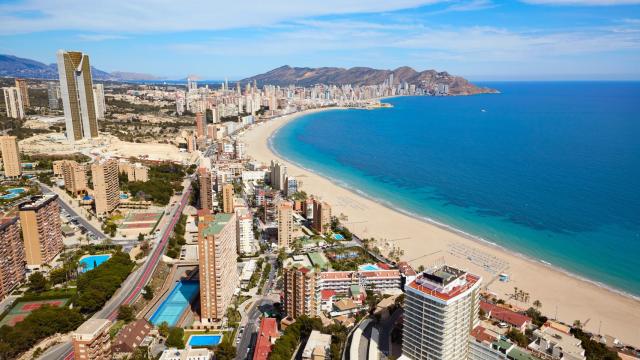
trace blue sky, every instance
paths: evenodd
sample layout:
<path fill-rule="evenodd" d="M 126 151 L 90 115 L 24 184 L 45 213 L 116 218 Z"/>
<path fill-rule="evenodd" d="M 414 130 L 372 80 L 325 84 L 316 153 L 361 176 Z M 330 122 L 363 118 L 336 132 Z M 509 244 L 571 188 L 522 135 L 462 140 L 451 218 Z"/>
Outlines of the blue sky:
<path fill-rule="evenodd" d="M 640 79 L 640 0 L 533 0 L 511 1 L 483 0 L 289 0 L 192 1 L 160 0 L 123 1 L 19 0 L 0 0 L 0 52 L 50 63 L 55 61 L 55 51 L 60 48 L 88 52 L 94 66 L 107 71 L 144 72 L 172 79 L 183 78 L 192 73 L 204 79 L 237 79 L 263 72 L 282 65 L 317 67 L 321 66 L 393 68 L 407 65 L 419 70 L 431 69 L 444 70 L 478 80 L 613 79 L 619 80 Z"/>

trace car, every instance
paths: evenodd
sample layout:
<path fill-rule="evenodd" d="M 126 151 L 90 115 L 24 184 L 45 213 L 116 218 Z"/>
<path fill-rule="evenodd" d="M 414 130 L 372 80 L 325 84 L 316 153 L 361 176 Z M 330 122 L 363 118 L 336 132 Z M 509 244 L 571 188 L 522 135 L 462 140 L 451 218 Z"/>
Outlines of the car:
<path fill-rule="evenodd" d="M 499 328 L 507 328 L 509 325 L 508 324 L 504 322 L 500 322 L 498 325 Z"/>

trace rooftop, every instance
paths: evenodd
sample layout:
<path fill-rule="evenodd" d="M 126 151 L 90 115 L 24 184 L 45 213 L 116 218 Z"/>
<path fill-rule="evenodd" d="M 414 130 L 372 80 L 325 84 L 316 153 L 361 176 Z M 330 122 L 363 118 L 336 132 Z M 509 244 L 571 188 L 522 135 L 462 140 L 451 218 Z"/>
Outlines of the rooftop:
<path fill-rule="evenodd" d="M 505 308 L 489 303 L 485 301 L 480 301 L 480 308 L 490 317 L 495 319 L 509 324 L 516 327 L 521 327 L 527 323 L 531 323 L 532 319 L 527 316 Z"/>
<path fill-rule="evenodd" d="M 470 289 L 481 281 L 480 277 L 446 265 L 438 268 L 423 272 L 416 280 L 409 284 L 409 288 L 416 290 L 426 295 L 431 296 L 444 301 L 450 300 L 462 294 L 466 291 Z"/>
<path fill-rule="evenodd" d="M 317 330 L 313 330 L 310 335 L 308 339 L 302 355 L 302 359 L 310 359 L 315 349 L 319 347 L 323 349 L 329 349 L 331 342 L 331 335 L 321 333 Z"/>
<path fill-rule="evenodd" d="M 52 194 L 47 195 L 42 195 L 32 196 L 30 200 L 19 205 L 19 210 L 24 211 L 37 210 L 48 204 L 58 198 L 58 195 Z"/>
<path fill-rule="evenodd" d="M 104 330 L 110 326 L 111 322 L 107 319 L 95 319 L 91 318 L 85 322 L 73 332 L 73 338 L 82 341 L 87 341 L 92 339 Z"/>
<path fill-rule="evenodd" d="M 218 235 L 224 228 L 231 219 L 234 214 L 226 213 L 219 213 L 214 216 L 213 221 L 208 224 L 203 230 L 203 236 Z"/>

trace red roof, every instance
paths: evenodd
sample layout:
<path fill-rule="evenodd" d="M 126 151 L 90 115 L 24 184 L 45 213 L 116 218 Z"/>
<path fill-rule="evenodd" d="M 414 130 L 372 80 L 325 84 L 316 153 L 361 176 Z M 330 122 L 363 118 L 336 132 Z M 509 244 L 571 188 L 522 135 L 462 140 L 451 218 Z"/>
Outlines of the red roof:
<path fill-rule="evenodd" d="M 519 328 L 527 323 L 531 323 L 532 319 L 527 316 L 499 306 L 484 301 L 480 301 L 480 308 L 490 317 L 500 321 L 511 325 Z"/>
<path fill-rule="evenodd" d="M 253 360 L 266 360 L 272 349 L 272 339 L 278 338 L 279 336 L 276 319 L 272 318 L 262 318 L 261 321 L 257 339 L 254 353 Z"/>
<path fill-rule="evenodd" d="M 408 262 L 403 261 L 398 263 L 398 267 L 401 273 L 405 275 L 406 276 L 413 276 L 417 275 L 416 271 L 410 266 Z"/>
<path fill-rule="evenodd" d="M 469 274 L 466 274 L 465 277 L 466 282 L 463 285 L 452 288 L 451 291 L 445 293 L 428 288 L 421 285 L 416 281 L 412 282 L 409 286 L 423 293 L 446 301 L 456 297 L 474 286 L 478 282 L 480 278 L 477 276 Z"/>
<path fill-rule="evenodd" d="M 487 342 L 492 342 L 496 340 L 496 338 L 485 332 L 485 328 L 481 326 L 477 326 L 472 330 L 470 335 L 476 339 L 477 341 L 482 342 L 486 341 Z"/>
<path fill-rule="evenodd" d="M 323 300 L 327 300 L 332 297 L 336 295 L 336 293 L 334 290 L 328 289 L 324 289 L 326 290 L 321 290 L 321 299 Z"/>
<path fill-rule="evenodd" d="M 385 263 L 380 262 L 376 264 L 379 268 L 386 270 L 390 270 L 391 268 L 390 266 Z"/>

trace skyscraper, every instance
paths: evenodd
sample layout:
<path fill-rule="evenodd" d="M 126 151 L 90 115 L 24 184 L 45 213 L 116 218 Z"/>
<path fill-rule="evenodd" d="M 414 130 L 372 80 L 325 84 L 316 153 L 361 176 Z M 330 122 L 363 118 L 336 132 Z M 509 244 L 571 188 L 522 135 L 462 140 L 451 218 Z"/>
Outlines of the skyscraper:
<path fill-rule="evenodd" d="M 469 334 L 478 321 L 480 277 L 459 269 L 445 265 L 438 265 L 424 272 L 405 288 L 406 293 L 402 351 L 403 357 L 416 360 L 452 360 L 467 359 L 469 350 Z"/>
<path fill-rule="evenodd" d="M 284 190 L 284 179 L 286 178 L 287 170 L 287 166 L 277 161 L 272 161 L 270 167 L 270 179 L 272 188 L 279 190 Z"/>
<path fill-rule="evenodd" d="M 20 119 L 24 118 L 25 114 L 21 95 L 19 89 L 15 87 L 4 87 L 3 90 L 5 105 L 6 107 L 7 117 L 11 118 Z"/>
<path fill-rule="evenodd" d="M 105 119 L 106 106 L 104 94 L 104 84 L 94 84 L 93 87 L 93 91 L 95 107 L 96 119 Z"/>
<path fill-rule="evenodd" d="M 86 192 L 88 187 L 87 183 L 86 168 L 83 164 L 80 164 L 75 161 L 71 160 L 63 160 L 62 165 L 62 172 L 64 180 L 66 190 L 74 194 L 78 194 Z"/>
<path fill-rule="evenodd" d="M 20 154 L 16 136 L 0 136 L 0 147 L 2 155 L 3 167 L 5 177 L 19 177 L 21 173 Z"/>
<path fill-rule="evenodd" d="M 60 101 L 61 96 L 60 91 L 59 83 L 50 81 L 52 82 L 48 82 L 47 87 L 48 100 L 49 108 L 52 109 L 59 109 Z"/>
<path fill-rule="evenodd" d="M 198 168 L 199 191 L 200 203 L 200 208 L 203 209 L 213 210 L 213 192 L 211 174 L 208 169 L 204 168 Z"/>
<path fill-rule="evenodd" d="M 197 137 L 201 137 L 206 136 L 205 126 L 206 120 L 202 112 L 197 112 L 196 115 L 195 123 L 196 127 L 196 133 Z"/>
<path fill-rule="evenodd" d="M 233 213 L 234 211 L 234 188 L 233 184 L 225 184 L 223 187 L 223 212 L 226 213 Z"/>
<path fill-rule="evenodd" d="M 254 236 L 253 227 L 253 216 L 248 210 L 244 209 L 239 209 L 236 214 L 237 222 L 237 249 L 239 254 L 253 254 L 258 250 L 257 241 Z"/>
<path fill-rule="evenodd" d="M 228 214 L 221 213 L 214 215 L 205 215 L 198 225 L 198 242 L 200 297 L 201 316 L 202 322 L 206 324 L 222 319 L 230 303 L 234 293 L 239 283 L 239 279 L 237 271 L 237 254 L 236 250 L 237 232 L 237 225 L 235 214 Z"/>
<path fill-rule="evenodd" d="M 26 79 L 22 79 L 16 78 L 15 81 L 15 86 L 18 90 L 19 91 L 23 106 L 25 107 L 29 107 L 30 105 L 29 95 L 27 81 Z"/>
<path fill-rule="evenodd" d="M 20 236 L 20 228 L 18 224 L 18 217 L 0 219 L 0 299 L 4 299 L 13 289 L 25 279 L 25 251 L 23 242 Z"/>
<path fill-rule="evenodd" d="M 118 161 L 114 159 L 99 159 L 91 165 L 92 176 L 96 214 L 100 216 L 106 215 L 113 211 L 119 204 L 120 195 L 119 180 L 119 174 Z"/>
<path fill-rule="evenodd" d="M 83 139 L 88 139 L 98 137 L 98 129 L 91 71 L 88 55 L 81 52 L 76 52 L 60 50 L 57 53 L 57 57 L 60 86 L 63 103 L 65 118 L 67 137 L 71 142 Z"/>
<path fill-rule="evenodd" d="M 85 322 L 77 329 L 72 334 L 72 342 L 74 351 L 73 355 L 76 360 L 108 360 L 112 359 L 111 341 L 109 331 L 111 323 L 108 319 L 95 319 L 91 318 Z"/>
<path fill-rule="evenodd" d="M 281 201 L 277 206 L 278 239 L 278 248 L 289 248 L 291 244 L 293 235 L 293 207 L 291 203 L 287 201 Z"/>
<path fill-rule="evenodd" d="M 313 199 L 313 229 L 319 233 L 323 234 L 329 229 L 331 222 L 331 207 L 327 202 L 323 202 Z"/>
<path fill-rule="evenodd" d="M 300 316 L 304 315 L 313 317 L 317 315 L 316 291 L 316 275 L 313 270 L 302 266 L 298 264 L 294 264 L 289 267 L 285 268 L 283 272 L 284 284 L 284 307 L 287 316 L 295 319 Z"/>
<path fill-rule="evenodd" d="M 39 196 L 33 196 L 28 202 L 22 203 L 19 207 L 19 213 L 22 230 L 27 265 L 34 266 L 39 266 L 50 262 L 63 250 L 63 238 L 61 230 L 60 211 L 59 205 L 57 202 L 58 195 L 41 195 Z"/>

